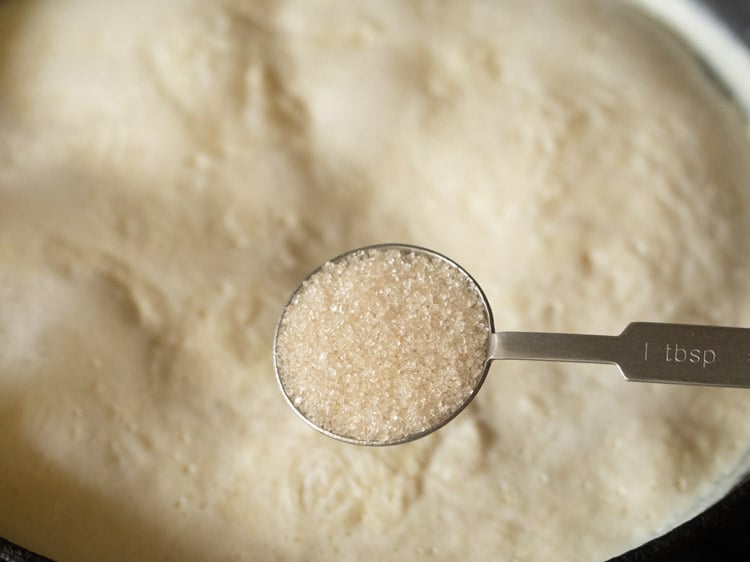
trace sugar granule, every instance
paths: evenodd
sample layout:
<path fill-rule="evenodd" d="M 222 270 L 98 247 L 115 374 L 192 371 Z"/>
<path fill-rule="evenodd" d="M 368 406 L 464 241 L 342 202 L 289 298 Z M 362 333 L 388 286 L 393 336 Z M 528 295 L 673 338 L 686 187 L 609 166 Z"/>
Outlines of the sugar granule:
<path fill-rule="evenodd" d="M 276 360 L 280 379 L 288 396 L 298 410 L 314 424 L 339 436 L 365 442 L 391 442 L 428 430 L 454 413 L 471 397 L 484 370 L 490 329 L 486 310 L 480 292 L 462 271 L 435 256 L 392 248 L 371 248 L 354 252 L 341 260 L 327 263 L 304 283 L 287 308 L 280 323 L 276 344 Z"/>

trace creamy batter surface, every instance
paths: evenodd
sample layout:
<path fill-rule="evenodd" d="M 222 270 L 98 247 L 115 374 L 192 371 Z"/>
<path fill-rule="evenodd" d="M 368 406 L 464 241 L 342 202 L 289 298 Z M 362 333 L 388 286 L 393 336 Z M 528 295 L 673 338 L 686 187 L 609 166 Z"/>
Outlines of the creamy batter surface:
<path fill-rule="evenodd" d="M 621 2 L 604 0 L 388 1 L 157 1 L 68 0 L 0 2 L 0 535 L 61 561 L 408 560 L 599 561 L 637 545 L 683 520 L 729 487 L 750 449 L 750 394 L 744 391 L 625 383 L 612 367 L 497 363 L 471 407 L 438 433 L 408 445 L 374 449 L 341 444 L 310 429 L 291 413 L 274 382 L 270 346 L 280 308 L 306 273 L 332 255 L 372 243 L 397 241 L 435 248 L 468 268 L 488 294 L 499 329 L 617 333 L 631 320 L 749 325 L 750 145 L 743 119 L 676 40 Z"/>

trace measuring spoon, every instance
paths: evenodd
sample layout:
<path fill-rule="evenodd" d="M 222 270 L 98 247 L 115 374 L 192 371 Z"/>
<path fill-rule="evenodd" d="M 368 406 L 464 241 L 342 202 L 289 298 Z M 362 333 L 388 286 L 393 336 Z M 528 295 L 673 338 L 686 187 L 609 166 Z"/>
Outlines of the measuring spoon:
<path fill-rule="evenodd" d="M 443 255 L 425 248 L 403 244 L 383 244 L 353 250 L 334 258 L 310 274 L 289 299 L 277 326 L 274 341 L 274 367 L 277 379 L 287 402 L 307 423 L 327 435 L 346 442 L 365 445 L 391 445 L 411 441 L 431 433 L 452 419 L 470 402 L 483 383 L 491 362 L 497 360 L 529 360 L 613 364 L 628 381 L 750 388 L 750 328 L 646 322 L 632 322 L 618 335 L 608 335 L 507 331 L 495 332 L 490 304 L 478 284 L 461 266 Z M 364 256 L 376 262 L 381 256 L 392 255 L 394 251 L 404 258 L 405 272 L 409 263 L 421 258 L 431 263 L 448 265 L 451 270 L 465 281 L 466 290 L 470 291 L 484 311 L 483 321 L 487 331 L 481 343 L 487 355 L 478 365 L 476 373 L 468 373 L 467 378 L 472 385 L 464 397 L 452 404 L 449 410 L 421 425 L 414 425 L 383 435 L 377 432 L 378 415 L 372 416 L 374 428 L 351 430 L 341 425 L 332 425 L 309 413 L 299 392 L 292 396 L 291 389 L 296 374 L 288 371 L 284 357 L 280 357 L 279 338 L 285 334 L 289 309 L 305 298 L 306 289 L 324 271 L 329 272 L 322 285 L 333 283 L 330 271 L 345 271 L 349 264 Z M 371 388 L 373 402 L 380 400 L 379 389 L 386 386 L 374 383 Z M 329 411 L 336 403 L 322 405 L 332 417 L 337 413 Z M 433 399 L 443 407 L 444 400 L 437 394 Z M 358 298 L 356 283 L 351 288 L 354 299 Z M 342 306 L 333 302 L 332 308 Z"/>

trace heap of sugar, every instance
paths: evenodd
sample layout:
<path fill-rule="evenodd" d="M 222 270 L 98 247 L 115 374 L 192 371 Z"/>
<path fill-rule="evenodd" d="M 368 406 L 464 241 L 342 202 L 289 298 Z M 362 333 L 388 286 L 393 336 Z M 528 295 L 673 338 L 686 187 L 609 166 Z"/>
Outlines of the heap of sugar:
<path fill-rule="evenodd" d="M 301 414 L 315 425 L 339 437 L 370 444 L 399 442 L 436 427 L 456 413 L 473 396 L 485 369 L 490 325 L 482 295 L 472 280 L 458 268 L 437 256 L 416 250 L 386 246 L 357 250 L 336 261 L 328 262 L 305 282 L 287 307 L 280 322 L 276 343 L 276 365 L 281 383 L 288 397 Z"/>

